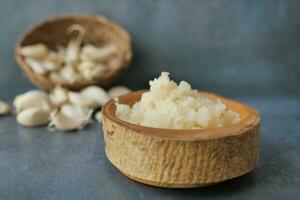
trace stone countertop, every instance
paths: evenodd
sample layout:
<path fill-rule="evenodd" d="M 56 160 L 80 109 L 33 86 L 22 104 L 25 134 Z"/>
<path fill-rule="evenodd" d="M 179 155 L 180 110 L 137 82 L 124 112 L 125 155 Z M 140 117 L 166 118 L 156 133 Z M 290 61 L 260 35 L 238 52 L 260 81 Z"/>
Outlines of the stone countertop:
<path fill-rule="evenodd" d="M 260 111 L 262 119 L 260 137 L 260 165 L 255 171 L 249 174 L 217 185 L 204 188 L 179 190 L 157 188 L 137 183 L 123 176 L 110 164 L 105 155 L 101 125 L 94 123 L 86 129 L 72 133 L 49 132 L 45 127 L 37 128 L 24 128 L 17 124 L 13 116 L 1 117 L 0 122 L 0 199 L 81 199 L 164 199 L 168 200 L 177 199 L 296 199 L 300 197 L 300 144 L 300 103 L 299 98 L 294 97 L 288 98 L 266 97 L 238 97 L 234 99 L 247 103 Z"/>

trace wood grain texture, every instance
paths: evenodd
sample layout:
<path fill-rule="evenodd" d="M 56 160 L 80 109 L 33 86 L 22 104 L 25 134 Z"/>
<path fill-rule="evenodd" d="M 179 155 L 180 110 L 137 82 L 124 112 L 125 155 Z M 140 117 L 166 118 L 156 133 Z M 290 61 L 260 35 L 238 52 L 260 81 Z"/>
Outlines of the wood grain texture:
<path fill-rule="evenodd" d="M 242 107 L 240 112 L 242 119 L 240 123 L 230 126 L 222 128 L 195 130 L 178 130 L 151 128 L 133 125 L 122 121 L 115 117 L 114 101 L 109 102 L 103 109 L 103 125 L 106 154 L 111 163 L 115 166 L 125 175 L 139 182 L 162 187 L 186 188 L 193 187 L 206 186 L 227 180 L 245 174 L 256 168 L 259 162 L 259 152 L 258 148 L 259 134 L 259 116 L 257 112 L 249 107 L 213 94 L 201 93 L 212 98 L 221 98 L 222 101 L 234 109 Z M 142 92 L 136 92 L 120 97 L 120 102 L 131 104 L 139 98 Z"/>
<path fill-rule="evenodd" d="M 55 49 L 57 44 L 60 44 L 66 46 L 68 42 L 71 38 L 71 34 L 66 34 L 66 29 L 71 25 L 78 24 L 84 27 L 86 31 L 86 33 L 83 39 L 83 43 L 90 43 L 96 46 L 107 43 L 114 43 L 119 47 L 118 60 L 110 69 L 105 75 L 93 80 L 83 82 L 70 85 L 64 85 L 64 87 L 74 90 L 78 90 L 90 85 L 98 85 L 104 87 L 111 85 L 114 80 L 116 80 L 122 71 L 127 68 L 132 58 L 131 41 L 129 34 L 121 27 L 115 23 L 101 16 L 94 16 L 81 14 L 79 15 L 67 15 L 51 18 L 40 23 L 34 26 L 21 36 L 16 45 L 16 50 L 15 55 L 18 63 L 25 74 L 30 80 L 34 84 L 40 88 L 47 90 L 54 88 L 56 84 L 52 82 L 45 76 L 34 73 L 28 65 L 24 61 L 24 57 L 19 53 L 22 46 L 30 45 L 38 43 L 45 43 L 51 50 Z"/>

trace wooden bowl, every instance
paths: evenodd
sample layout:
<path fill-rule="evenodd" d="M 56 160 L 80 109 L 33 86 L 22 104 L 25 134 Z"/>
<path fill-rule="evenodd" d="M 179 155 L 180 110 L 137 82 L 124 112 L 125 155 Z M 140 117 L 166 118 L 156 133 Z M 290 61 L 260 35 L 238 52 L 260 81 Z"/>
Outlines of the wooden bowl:
<path fill-rule="evenodd" d="M 258 112 L 249 106 L 236 102 L 214 94 L 203 92 L 199 93 L 213 99 L 219 99 L 232 109 L 240 113 L 241 118 L 240 122 L 223 128 L 195 129 L 187 130 L 181 129 L 165 129 L 145 127 L 128 123 L 120 120 L 115 115 L 115 109 L 114 100 L 112 100 L 105 105 L 103 109 L 103 125 L 106 154 L 110 162 L 126 176 L 136 181 L 155 186 L 171 188 L 188 188 L 206 186 L 214 184 L 243 175 L 253 170 L 258 166 L 259 160 L 259 126 L 260 118 Z M 119 97 L 120 103 L 131 105 L 138 101 L 144 91 L 138 91 Z"/>
<path fill-rule="evenodd" d="M 44 43 L 51 49 L 55 49 L 57 44 L 61 44 L 66 46 L 72 35 L 66 33 L 66 29 L 73 24 L 78 24 L 82 26 L 86 29 L 86 33 L 82 43 L 90 43 L 94 45 L 99 45 L 110 42 L 114 43 L 119 47 L 118 60 L 109 72 L 104 77 L 78 84 L 68 85 L 64 86 L 70 89 L 77 90 L 90 85 L 97 85 L 105 87 L 109 86 L 120 74 L 128 65 L 132 57 L 131 44 L 131 40 L 129 34 L 122 28 L 115 23 L 101 16 L 80 15 L 68 15 L 51 18 L 34 26 L 22 36 L 16 45 L 16 59 L 18 63 L 23 71 L 31 81 L 34 84 L 43 89 L 49 90 L 53 88 L 56 84 L 52 82 L 45 76 L 34 73 L 28 65 L 24 62 L 24 58 L 20 53 L 20 48 L 23 46 L 39 43 Z"/>

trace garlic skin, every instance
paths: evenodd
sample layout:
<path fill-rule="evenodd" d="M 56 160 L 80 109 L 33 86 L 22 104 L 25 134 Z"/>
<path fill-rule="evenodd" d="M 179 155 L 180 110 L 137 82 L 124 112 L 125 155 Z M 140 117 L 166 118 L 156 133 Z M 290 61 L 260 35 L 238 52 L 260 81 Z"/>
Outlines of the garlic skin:
<path fill-rule="evenodd" d="M 13 102 L 13 104 L 16 109 L 16 113 L 18 113 L 25 109 L 32 107 L 37 107 L 47 111 L 49 111 L 52 109 L 52 105 L 48 96 L 46 93 L 39 90 L 32 90 L 23 94 L 17 95 L 15 98 Z"/>
<path fill-rule="evenodd" d="M 24 110 L 23 110 L 19 113 L 17 115 L 16 119 L 18 123 L 24 126 L 29 127 L 41 126 L 47 124 L 49 120 L 49 111 L 38 107 L 31 107 Z"/>
<path fill-rule="evenodd" d="M 39 43 L 37 44 L 25 46 L 20 49 L 20 54 L 23 56 L 34 59 L 41 59 L 45 58 L 48 54 L 48 49 L 46 45 L 41 43 Z"/>
<path fill-rule="evenodd" d="M 49 97 L 53 105 L 58 106 L 60 106 L 68 101 L 68 90 L 67 90 L 64 88 L 60 86 L 57 86 L 50 92 Z"/>
<path fill-rule="evenodd" d="M 0 116 L 6 115 L 10 113 L 11 111 L 10 106 L 5 102 L 0 100 Z"/>
<path fill-rule="evenodd" d="M 108 92 L 108 94 L 110 97 L 111 98 L 119 97 L 120 96 L 131 92 L 132 91 L 128 88 L 124 86 L 114 86 L 116 87 L 112 87 Z"/>
<path fill-rule="evenodd" d="M 88 44 L 82 48 L 80 56 L 81 60 L 88 60 L 98 62 L 104 62 L 114 54 L 118 51 L 118 47 L 114 44 L 109 44 L 105 46 L 101 47 L 95 47 L 94 45 Z"/>
<path fill-rule="evenodd" d="M 69 104 L 65 104 L 59 109 L 54 110 L 56 111 L 51 112 L 50 117 L 51 120 L 49 124 L 49 128 L 53 130 L 53 128 L 60 131 L 65 131 L 65 132 L 84 128 L 86 125 L 90 123 L 91 113 L 92 115 L 92 110 L 79 106 Z"/>

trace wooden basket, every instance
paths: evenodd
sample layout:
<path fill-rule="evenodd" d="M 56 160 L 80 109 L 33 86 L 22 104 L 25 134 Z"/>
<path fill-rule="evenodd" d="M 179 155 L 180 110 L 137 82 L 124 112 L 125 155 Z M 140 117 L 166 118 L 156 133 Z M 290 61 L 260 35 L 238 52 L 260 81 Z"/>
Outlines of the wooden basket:
<path fill-rule="evenodd" d="M 101 16 L 81 15 L 68 15 L 51 18 L 36 25 L 26 32 L 16 44 L 16 59 L 21 68 L 31 82 L 40 88 L 47 90 L 52 89 L 56 84 L 52 82 L 45 76 L 34 73 L 28 65 L 24 62 L 24 58 L 20 53 L 20 48 L 23 46 L 39 43 L 44 43 L 51 49 L 55 49 L 57 44 L 61 44 L 66 46 L 71 37 L 70 34 L 66 34 L 66 29 L 73 24 L 78 24 L 82 26 L 86 29 L 86 33 L 82 43 L 90 43 L 94 45 L 98 45 L 110 42 L 114 43 L 119 47 L 118 58 L 119 59 L 115 66 L 105 75 L 93 80 L 64 86 L 73 90 L 78 90 L 90 85 L 98 85 L 104 87 L 109 86 L 120 74 L 128 65 L 132 58 L 131 41 L 129 34 L 122 28 L 115 23 Z"/>

